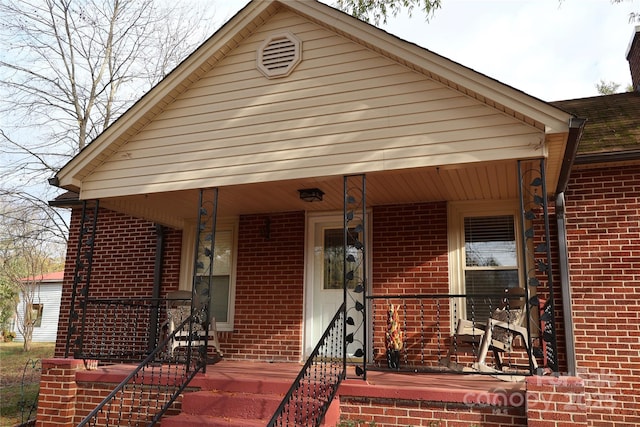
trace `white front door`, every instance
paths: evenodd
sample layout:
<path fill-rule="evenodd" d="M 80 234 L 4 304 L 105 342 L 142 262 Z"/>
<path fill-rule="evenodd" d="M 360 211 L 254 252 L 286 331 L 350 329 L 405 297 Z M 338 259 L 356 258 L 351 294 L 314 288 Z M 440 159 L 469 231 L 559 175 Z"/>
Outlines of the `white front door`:
<path fill-rule="evenodd" d="M 315 215 L 308 218 L 306 257 L 306 264 L 307 268 L 305 289 L 306 301 L 305 341 L 304 348 L 305 357 L 310 354 L 343 301 L 343 223 L 341 214 L 333 215 Z M 347 353 L 352 355 L 354 350 L 362 346 L 356 342 L 363 340 L 363 326 L 356 330 L 354 344 L 347 347 Z M 349 314 L 354 312 L 355 299 L 361 299 L 362 294 L 355 294 L 352 289 L 348 290 L 347 307 Z M 362 319 L 354 319 L 358 325 Z"/>

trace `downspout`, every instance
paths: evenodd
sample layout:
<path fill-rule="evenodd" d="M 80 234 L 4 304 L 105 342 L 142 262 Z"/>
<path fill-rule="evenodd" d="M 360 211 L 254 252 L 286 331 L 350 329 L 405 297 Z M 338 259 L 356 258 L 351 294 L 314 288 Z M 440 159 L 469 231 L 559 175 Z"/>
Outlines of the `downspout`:
<path fill-rule="evenodd" d="M 567 357 L 567 372 L 569 376 L 575 376 L 577 371 L 577 366 L 575 346 L 575 338 L 572 311 L 572 303 L 571 288 L 569 270 L 569 263 L 567 243 L 565 209 L 565 199 L 564 192 L 556 194 L 556 200 L 555 204 L 558 240 L 559 262 L 561 290 L 563 305 L 563 312 Z"/>
<path fill-rule="evenodd" d="M 567 188 L 570 174 L 577 152 L 578 146 L 587 119 L 571 118 L 569 124 L 570 129 L 564 158 L 556 191 L 555 209 L 556 213 L 557 231 L 561 290 L 566 348 L 567 367 L 568 375 L 575 376 L 577 372 L 577 363 L 575 347 L 575 340 L 570 277 L 569 270 L 569 261 L 566 226 L 566 215 L 565 192 Z"/>
<path fill-rule="evenodd" d="M 156 223 L 156 244 L 152 298 L 152 309 L 150 314 L 149 327 L 149 340 L 148 347 L 149 353 L 155 349 L 158 340 L 159 324 L 158 325 L 159 319 L 161 289 L 162 275 L 162 268 L 164 253 L 164 227 Z"/>

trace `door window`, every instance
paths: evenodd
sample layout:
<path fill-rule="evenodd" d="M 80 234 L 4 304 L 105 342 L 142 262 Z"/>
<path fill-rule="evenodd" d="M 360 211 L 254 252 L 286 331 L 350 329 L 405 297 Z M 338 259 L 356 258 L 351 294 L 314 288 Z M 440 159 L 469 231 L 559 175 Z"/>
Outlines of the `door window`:
<path fill-rule="evenodd" d="M 324 231 L 324 253 L 323 286 L 324 289 L 343 289 L 344 242 L 343 228 L 326 228 Z M 356 249 L 355 240 L 360 238 L 359 234 L 355 232 L 355 229 L 351 229 L 348 234 L 347 249 L 348 254 L 354 255 L 357 259 L 361 258 L 361 252 Z M 351 281 L 347 284 L 352 290 L 355 286 L 355 281 Z M 360 272 L 355 272 L 357 276 L 361 276 Z M 358 262 L 357 265 L 361 266 L 363 262 Z"/>

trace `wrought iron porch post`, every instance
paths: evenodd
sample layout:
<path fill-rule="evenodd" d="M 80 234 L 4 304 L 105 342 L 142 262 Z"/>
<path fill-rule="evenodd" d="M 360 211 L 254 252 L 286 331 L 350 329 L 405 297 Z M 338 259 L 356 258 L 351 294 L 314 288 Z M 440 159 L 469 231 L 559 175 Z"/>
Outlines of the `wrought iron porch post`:
<path fill-rule="evenodd" d="M 537 274 L 545 275 L 548 289 L 548 299 L 545 305 L 545 310 L 541 317 L 545 324 L 539 338 L 545 345 L 547 366 L 554 372 L 558 372 L 557 347 L 554 300 L 553 277 L 551 258 L 549 216 L 545 169 L 545 159 L 540 157 L 537 169 L 533 160 L 530 168 L 523 170 L 524 161 L 518 161 L 518 169 L 521 223 L 523 272 L 527 301 L 526 309 L 527 313 L 527 329 L 531 331 L 530 309 L 534 307 L 538 308 L 540 302 L 537 295 L 530 297 L 530 288 L 537 288 L 540 283 Z M 542 235 L 536 240 L 536 231 L 540 232 L 540 226 L 536 227 L 536 221 L 542 213 L 543 224 Z M 531 334 L 529 333 L 529 348 L 533 348 Z M 530 370 L 533 371 L 532 359 L 529 359 Z M 532 354 L 530 358 L 536 357 Z"/>
<path fill-rule="evenodd" d="M 72 345 L 74 346 L 73 357 L 81 357 L 83 352 L 83 345 L 86 316 L 86 308 L 89 291 L 93 257 L 93 253 L 95 241 L 99 208 L 99 200 L 92 201 L 94 209 L 90 210 L 88 205 L 89 201 L 84 200 L 82 203 L 82 210 L 76 257 L 74 268 L 74 272 L 67 333 L 65 348 L 65 358 L 69 357 Z M 80 330 L 78 336 L 78 320 L 80 323 Z M 72 337 L 77 336 L 72 344 Z"/>
<path fill-rule="evenodd" d="M 194 260 L 191 311 L 194 321 L 201 323 L 204 330 L 204 348 L 200 350 L 204 361 L 203 372 L 206 373 L 206 364 L 208 348 L 208 333 L 210 321 L 210 311 L 213 281 L 214 265 L 215 234 L 216 230 L 218 198 L 218 188 L 201 189 L 199 195 L 198 222 Z M 187 366 L 190 366 L 191 355 L 191 347 L 189 345 L 187 355 Z M 189 326 L 189 336 L 193 337 L 193 321 Z"/>
<path fill-rule="evenodd" d="M 156 239 L 153 286 L 152 295 L 152 306 L 150 314 L 149 331 L 149 340 L 148 351 L 150 354 L 159 342 L 159 316 L 162 275 L 162 267 L 164 256 L 164 228 L 161 224 L 156 224 Z"/>
<path fill-rule="evenodd" d="M 343 334 L 344 339 L 343 354 L 343 365 L 345 373 L 349 343 L 359 345 L 352 355 L 357 358 L 362 357 L 362 362 L 361 366 L 356 365 L 356 375 L 366 379 L 367 351 L 366 347 L 368 341 L 367 330 L 366 289 L 367 288 L 366 241 L 366 176 L 362 175 L 344 176 L 343 255 L 344 274 L 343 287 L 343 301 L 345 305 L 345 310 Z M 357 338 L 357 332 L 362 331 L 361 339 Z"/>

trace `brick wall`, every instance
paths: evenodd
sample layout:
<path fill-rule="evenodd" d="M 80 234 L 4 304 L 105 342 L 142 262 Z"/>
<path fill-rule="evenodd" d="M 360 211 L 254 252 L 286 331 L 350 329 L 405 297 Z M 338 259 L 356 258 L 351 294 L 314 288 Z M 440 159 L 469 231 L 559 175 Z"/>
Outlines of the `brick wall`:
<path fill-rule="evenodd" d="M 304 237 L 305 217 L 303 212 L 269 215 L 270 235 L 268 239 L 264 237 L 265 215 L 244 216 L 240 219 L 234 332 L 219 333 L 226 357 L 255 360 L 299 361 L 301 357 L 300 347 L 302 330 L 304 263 Z M 446 221 L 446 203 L 378 207 L 374 208 L 374 284 L 376 293 L 423 293 L 448 292 Z M 149 297 L 152 291 L 155 256 L 156 235 L 155 224 L 101 208 L 99 213 L 90 291 L 91 297 Z M 75 256 L 80 220 L 80 210 L 73 210 L 68 251 L 68 260 L 63 295 L 56 356 L 61 357 L 64 353 Z M 180 265 L 181 231 L 168 230 L 165 235 L 165 251 L 163 269 L 163 293 L 177 288 Z M 381 319 L 385 316 L 383 308 L 378 314 Z M 381 328 L 386 321 L 376 322 Z"/>
<path fill-rule="evenodd" d="M 567 194 L 567 225 L 578 376 L 584 379 L 586 407 L 590 426 L 640 426 L 640 396 L 637 391 L 640 387 L 640 298 L 638 284 L 640 280 L 640 166 L 617 166 L 608 168 L 573 170 Z"/>
<path fill-rule="evenodd" d="M 383 398 L 340 396 L 341 418 L 345 425 L 387 427 L 423 426 L 432 427 L 467 427 L 474 426 L 509 427 L 528 426 L 523 405 L 518 407 L 479 405 L 468 405 L 460 403 L 437 402 Z"/>
<path fill-rule="evenodd" d="M 131 297 L 148 297 L 152 295 L 156 249 L 156 229 L 154 223 L 100 208 L 98 220 L 90 287 L 90 296 L 94 298 Z M 64 357 L 65 343 L 68 328 L 75 260 L 81 220 L 81 209 L 73 209 L 72 213 L 60 313 L 55 353 L 55 357 Z M 163 293 L 177 289 L 180 268 L 181 234 L 179 230 L 165 229 L 165 249 L 161 288 Z"/>
<path fill-rule="evenodd" d="M 447 202 L 417 204 L 381 206 L 373 207 L 372 263 L 373 267 L 372 287 L 374 295 L 413 294 L 449 294 L 448 271 L 447 215 Z M 384 338 L 387 321 L 387 310 L 390 303 L 402 305 L 399 312 L 403 322 L 406 342 L 402 358 L 414 361 L 426 361 L 422 358 L 438 360 L 448 348 L 446 341 L 449 335 L 449 299 L 435 300 L 423 300 L 423 306 L 416 300 L 393 300 L 379 299 L 373 303 L 374 352 L 375 358 L 379 363 L 386 359 Z M 423 333 L 439 329 L 440 334 Z M 435 360 L 426 360 L 429 364 Z"/>
<path fill-rule="evenodd" d="M 449 293 L 448 279 L 447 206 L 446 202 L 431 203 L 383 206 L 374 207 L 372 220 L 374 225 L 372 240 L 373 244 L 372 252 L 374 269 L 372 281 L 375 294 L 414 293 Z"/>
<path fill-rule="evenodd" d="M 237 265 L 236 294 L 234 331 L 221 333 L 221 346 L 227 359 L 266 360 L 298 362 L 301 358 L 304 268 L 304 249 L 305 215 L 303 211 L 268 215 L 249 215 L 240 217 Z M 265 222 L 268 218 L 270 234 L 268 238 L 264 234 Z"/>

